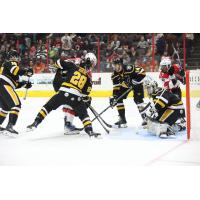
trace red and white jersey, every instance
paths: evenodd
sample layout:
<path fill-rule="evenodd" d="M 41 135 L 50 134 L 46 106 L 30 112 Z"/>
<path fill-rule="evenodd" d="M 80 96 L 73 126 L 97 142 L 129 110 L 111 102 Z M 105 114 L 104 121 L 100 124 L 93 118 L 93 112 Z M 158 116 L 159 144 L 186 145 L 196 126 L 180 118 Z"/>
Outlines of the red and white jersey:
<path fill-rule="evenodd" d="M 167 74 L 169 73 L 164 73 L 161 71 L 159 75 L 159 77 L 162 81 L 163 85 L 163 87 L 169 90 L 171 90 L 175 88 L 180 87 L 180 83 L 183 78 L 179 75 L 181 74 L 179 74 L 181 69 L 179 65 L 177 64 L 173 64 L 172 66 L 174 69 L 174 74 L 172 75 Z M 175 84 L 171 81 L 173 80 L 177 80 Z"/>

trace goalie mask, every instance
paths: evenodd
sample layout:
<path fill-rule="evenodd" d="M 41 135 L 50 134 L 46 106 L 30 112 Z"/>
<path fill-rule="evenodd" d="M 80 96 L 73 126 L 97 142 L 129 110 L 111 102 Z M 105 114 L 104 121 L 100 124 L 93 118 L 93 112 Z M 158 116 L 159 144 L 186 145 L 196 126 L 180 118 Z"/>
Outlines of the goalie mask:
<path fill-rule="evenodd" d="M 158 86 L 157 82 L 153 80 L 146 80 L 145 82 L 145 86 L 147 90 L 148 96 L 151 97 L 152 97 L 152 95 L 156 94 L 159 89 Z"/>
<path fill-rule="evenodd" d="M 164 72 L 162 73 L 167 73 L 169 69 L 170 68 L 172 63 L 171 62 L 170 58 L 165 58 L 161 60 L 160 65 L 160 71 Z"/>

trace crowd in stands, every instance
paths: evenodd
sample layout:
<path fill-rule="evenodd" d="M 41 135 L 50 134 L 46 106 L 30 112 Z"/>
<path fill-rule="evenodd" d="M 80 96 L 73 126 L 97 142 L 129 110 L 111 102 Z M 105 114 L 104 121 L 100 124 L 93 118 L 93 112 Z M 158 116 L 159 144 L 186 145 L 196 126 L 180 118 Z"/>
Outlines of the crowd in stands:
<path fill-rule="evenodd" d="M 43 33 L 37 34 L 39 33 L 0 33 L 0 65 L 5 58 L 6 54 L 9 50 L 14 49 L 20 53 L 21 59 L 21 67 L 32 67 L 35 73 L 47 73 L 52 72 L 49 66 L 49 57 L 70 55 L 73 58 L 80 58 L 88 52 L 93 52 L 97 55 L 100 55 L 100 66 L 96 67 L 96 71 L 107 72 L 112 72 L 112 60 L 116 55 L 122 58 L 124 64 L 130 63 L 140 65 L 147 71 L 157 71 L 162 56 L 174 56 L 174 48 L 180 50 L 182 46 L 182 34 L 154 34 L 155 54 L 153 63 L 152 58 L 152 53 L 153 49 L 152 44 L 152 34 L 148 34 L 114 33 L 85 34 L 81 33 L 73 34 L 67 34 L 55 33 L 51 34 Z M 188 51 L 190 54 L 193 49 L 194 34 L 186 34 L 186 39 Z M 99 49 L 100 53 L 98 54 Z"/>

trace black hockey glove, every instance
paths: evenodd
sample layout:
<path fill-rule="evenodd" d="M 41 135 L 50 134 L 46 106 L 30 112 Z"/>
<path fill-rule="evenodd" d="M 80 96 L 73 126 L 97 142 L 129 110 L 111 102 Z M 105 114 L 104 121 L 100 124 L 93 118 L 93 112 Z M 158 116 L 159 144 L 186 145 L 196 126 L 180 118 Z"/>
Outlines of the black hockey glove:
<path fill-rule="evenodd" d="M 174 73 L 174 68 L 171 66 L 168 70 L 168 72 L 166 72 L 170 75 L 173 75 Z"/>
<path fill-rule="evenodd" d="M 33 74 L 33 69 L 29 68 L 27 69 L 26 70 L 26 74 L 25 75 L 29 77 L 31 77 Z"/>
<path fill-rule="evenodd" d="M 181 77 L 185 77 L 185 73 L 184 69 L 181 69 L 180 73 L 179 73 Z"/>
<path fill-rule="evenodd" d="M 19 82 L 17 88 L 22 88 L 23 87 L 28 89 L 32 87 L 32 83 L 31 82 L 23 81 L 21 82 Z"/>
<path fill-rule="evenodd" d="M 82 99 L 85 104 L 87 108 L 91 105 L 92 98 L 89 96 L 84 96 L 86 97 L 82 97 Z"/>
<path fill-rule="evenodd" d="M 117 99 L 114 97 L 110 97 L 109 99 L 110 105 L 112 108 L 117 105 Z"/>
<path fill-rule="evenodd" d="M 32 87 L 32 83 L 31 82 L 27 82 L 25 86 L 26 89 L 28 89 Z"/>
<path fill-rule="evenodd" d="M 176 85 L 177 81 L 176 79 L 173 79 L 171 80 L 174 86 Z"/>

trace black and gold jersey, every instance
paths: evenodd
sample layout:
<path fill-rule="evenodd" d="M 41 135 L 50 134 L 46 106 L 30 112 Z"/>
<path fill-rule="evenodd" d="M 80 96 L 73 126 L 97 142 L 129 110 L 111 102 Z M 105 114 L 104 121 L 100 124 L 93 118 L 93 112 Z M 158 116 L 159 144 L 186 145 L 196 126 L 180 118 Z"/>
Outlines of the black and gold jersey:
<path fill-rule="evenodd" d="M 74 63 L 70 62 L 62 61 L 60 59 L 59 64 L 62 68 L 62 76 L 64 77 L 60 90 L 65 90 L 65 88 L 69 89 L 70 88 L 77 90 L 80 94 L 86 95 L 90 95 L 89 94 L 92 88 L 92 81 L 90 77 L 88 76 L 87 72 L 84 68 L 76 66 Z"/>
<path fill-rule="evenodd" d="M 128 81 L 134 85 L 136 85 L 142 83 L 143 79 L 145 78 L 146 74 L 143 68 L 141 67 L 139 67 L 131 65 L 124 65 L 123 68 L 124 73 L 123 71 L 123 73 L 125 82 Z"/>
<path fill-rule="evenodd" d="M 111 76 L 111 78 L 113 85 L 113 96 L 118 96 L 118 93 L 122 84 L 123 80 L 123 71 L 119 72 L 114 71 Z"/>
<path fill-rule="evenodd" d="M 155 92 L 152 96 L 154 103 L 155 107 L 158 111 L 162 111 L 166 109 L 184 109 L 183 102 L 175 95 L 169 91 L 165 90 L 167 89 L 158 88 L 157 92 Z"/>
<path fill-rule="evenodd" d="M 7 61 L 9 62 L 4 62 L 0 68 L 0 79 L 3 79 L 5 81 L 14 88 L 16 88 L 18 85 L 19 80 L 19 76 L 24 74 L 24 71 L 19 68 L 21 67 L 19 67 L 17 62 L 13 61 Z"/>

